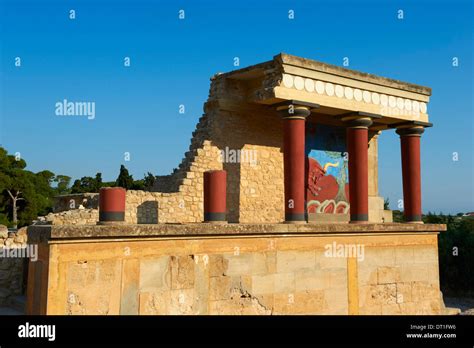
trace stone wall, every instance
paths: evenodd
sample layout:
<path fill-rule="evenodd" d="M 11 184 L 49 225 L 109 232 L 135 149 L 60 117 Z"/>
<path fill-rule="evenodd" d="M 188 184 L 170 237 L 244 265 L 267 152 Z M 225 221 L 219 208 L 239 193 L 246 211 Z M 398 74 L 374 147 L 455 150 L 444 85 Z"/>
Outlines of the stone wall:
<path fill-rule="evenodd" d="M 99 193 L 80 193 L 78 194 L 72 194 L 62 195 L 54 197 L 53 209 L 53 213 L 57 213 L 69 210 L 77 209 L 81 206 L 86 209 L 97 209 L 99 204 Z"/>
<path fill-rule="evenodd" d="M 58 213 L 51 213 L 46 215 L 45 219 L 49 224 L 58 225 L 83 225 L 94 224 L 98 221 L 99 217 L 98 209 L 75 209 L 73 210 L 69 210 Z"/>
<path fill-rule="evenodd" d="M 39 262 L 30 263 L 27 309 L 29 313 L 68 314 L 337 314 L 441 314 L 443 307 L 439 286 L 436 230 L 445 230 L 444 225 L 372 224 L 368 225 L 328 224 L 323 225 L 247 224 L 217 226 L 208 224 L 164 225 L 82 226 L 31 226 L 28 233 L 42 245 Z M 339 252 L 340 247 L 364 246 L 358 253 Z"/>
<path fill-rule="evenodd" d="M 5 226 L 0 225 L 0 306 L 4 306 L 8 304 L 13 296 L 22 294 L 23 289 L 23 280 L 24 258 L 18 257 L 6 257 L 6 249 L 19 249 L 27 247 L 27 228 L 22 228 L 15 232 L 9 232 Z"/>

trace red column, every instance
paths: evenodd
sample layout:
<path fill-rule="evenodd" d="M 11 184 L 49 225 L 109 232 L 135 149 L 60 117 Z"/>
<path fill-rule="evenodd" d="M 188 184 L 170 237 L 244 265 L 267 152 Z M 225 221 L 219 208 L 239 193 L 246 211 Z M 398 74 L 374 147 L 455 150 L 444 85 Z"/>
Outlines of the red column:
<path fill-rule="evenodd" d="M 308 107 L 288 105 L 277 108 L 283 119 L 283 141 L 284 163 L 285 212 L 285 222 L 290 223 L 306 223 L 305 193 L 305 162 L 306 158 L 305 147 L 305 119 L 311 113 Z"/>
<path fill-rule="evenodd" d="M 226 222 L 226 185 L 227 175 L 225 170 L 215 170 L 213 171 L 204 172 L 204 221 L 206 222 L 219 223 Z"/>
<path fill-rule="evenodd" d="M 400 136 L 401 144 L 402 172 L 403 180 L 404 214 L 406 222 L 415 223 L 422 223 L 421 194 L 421 181 L 420 148 L 420 141 L 421 135 L 424 131 L 424 127 L 413 127 L 409 128 L 401 128 L 396 131 Z"/>
<path fill-rule="evenodd" d="M 349 165 L 349 189 L 350 211 L 350 223 L 364 223 L 368 222 L 368 128 L 372 123 L 371 118 L 356 118 L 345 120 L 349 124 L 346 135 Z"/>
<path fill-rule="evenodd" d="M 108 187 L 106 188 L 101 188 L 99 195 L 99 224 L 112 224 L 123 223 L 125 219 L 125 211 L 126 191 L 124 188 L 116 187 Z"/>

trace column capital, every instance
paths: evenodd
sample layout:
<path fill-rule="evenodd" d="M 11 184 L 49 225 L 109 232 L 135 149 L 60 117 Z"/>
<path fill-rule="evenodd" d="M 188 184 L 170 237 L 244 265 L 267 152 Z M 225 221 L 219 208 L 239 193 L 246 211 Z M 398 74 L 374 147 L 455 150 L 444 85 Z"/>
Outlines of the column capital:
<path fill-rule="evenodd" d="M 424 127 L 422 126 L 414 126 L 408 125 L 410 126 L 401 126 L 397 128 L 396 133 L 400 135 L 401 137 L 404 136 L 412 136 L 421 137 L 421 136 L 424 132 Z"/>
<path fill-rule="evenodd" d="M 274 104 L 273 106 L 281 117 L 284 119 L 304 119 L 311 114 L 311 110 L 319 108 L 319 105 L 295 100 L 288 100 L 281 103 Z"/>
<path fill-rule="evenodd" d="M 350 116 L 346 116 L 348 117 L 343 117 L 341 120 L 345 123 L 346 123 L 348 127 L 353 128 L 364 128 L 366 129 L 371 126 L 373 122 L 371 118 L 370 117 Z"/>
<path fill-rule="evenodd" d="M 383 117 L 379 115 L 363 112 L 352 112 L 342 115 L 341 120 L 342 122 L 346 123 L 349 128 L 366 128 L 370 127 L 373 123 L 373 119 L 377 119 Z"/>
<path fill-rule="evenodd" d="M 396 128 L 396 133 L 400 135 L 401 136 L 416 136 L 420 137 L 424 132 L 424 128 L 428 128 L 433 126 L 433 124 L 429 122 L 417 121 L 404 121 L 402 122 L 389 125 L 389 128 Z"/>

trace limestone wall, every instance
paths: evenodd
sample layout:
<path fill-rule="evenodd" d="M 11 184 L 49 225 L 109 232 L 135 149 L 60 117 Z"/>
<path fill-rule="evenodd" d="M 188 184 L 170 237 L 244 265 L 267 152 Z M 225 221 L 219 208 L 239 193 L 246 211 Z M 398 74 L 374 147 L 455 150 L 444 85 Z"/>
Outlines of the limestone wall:
<path fill-rule="evenodd" d="M 79 233 L 82 242 L 67 238 L 58 243 L 53 240 L 45 244 L 40 262 L 30 263 L 28 303 L 29 313 L 68 314 L 329 314 L 441 314 L 443 305 L 440 295 L 437 254 L 437 235 L 433 232 L 418 233 L 421 228 L 434 229 L 430 227 L 415 227 L 416 232 L 409 232 L 411 226 L 388 230 L 379 226 L 343 227 L 354 231 L 352 235 L 332 233 L 306 233 L 298 236 L 293 225 L 284 233 L 274 232 L 289 225 L 229 225 L 224 239 L 218 229 L 200 224 L 168 227 L 136 226 L 109 227 L 119 234 L 87 242 L 85 235 L 107 234 L 107 228 L 101 227 L 99 231 L 66 229 L 51 232 L 60 240 L 62 234 L 69 236 Z M 269 235 L 240 233 L 245 231 L 274 231 Z M 361 246 L 358 253 L 339 249 Z M 40 302 L 37 291 L 45 296 Z M 176 236 L 180 232 L 186 233 L 185 237 Z M 368 229 L 363 233 L 355 233 L 359 230 Z"/>
<path fill-rule="evenodd" d="M 5 226 L 0 226 L 0 306 L 7 305 L 13 296 L 21 294 L 23 289 L 22 279 L 23 281 L 24 258 L 18 257 L 13 257 L 13 253 L 7 255 L 6 250 L 9 249 L 14 249 L 18 250 L 27 246 L 27 232 L 26 228 L 22 228 L 15 232 L 8 232 Z"/>
<path fill-rule="evenodd" d="M 54 198 L 53 211 L 55 213 L 76 209 L 82 205 L 83 208 L 90 209 L 97 209 L 99 202 L 99 193 L 80 193 L 78 194 L 70 194 L 57 196 Z"/>
<path fill-rule="evenodd" d="M 69 210 L 58 213 L 52 213 L 48 214 L 45 218 L 48 223 L 55 225 L 83 225 L 94 224 L 98 221 L 99 217 L 98 209 L 75 209 L 73 210 Z"/>

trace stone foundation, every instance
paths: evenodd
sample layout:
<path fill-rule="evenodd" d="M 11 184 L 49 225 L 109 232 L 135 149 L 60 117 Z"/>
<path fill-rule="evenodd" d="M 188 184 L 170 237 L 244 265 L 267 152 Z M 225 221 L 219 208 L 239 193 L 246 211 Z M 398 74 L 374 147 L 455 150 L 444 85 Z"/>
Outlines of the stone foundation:
<path fill-rule="evenodd" d="M 441 314 L 443 306 L 439 288 L 437 245 L 437 233 L 445 230 L 445 225 L 385 224 L 360 225 L 344 224 L 293 225 L 289 224 L 232 224 L 217 226 L 211 224 L 94 226 L 29 226 L 29 243 L 39 243 L 40 261 L 30 263 L 28 286 L 27 312 L 31 314 L 305 314 Z M 341 253 L 341 247 L 359 247 L 357 255 L 349 249 Z"/>

